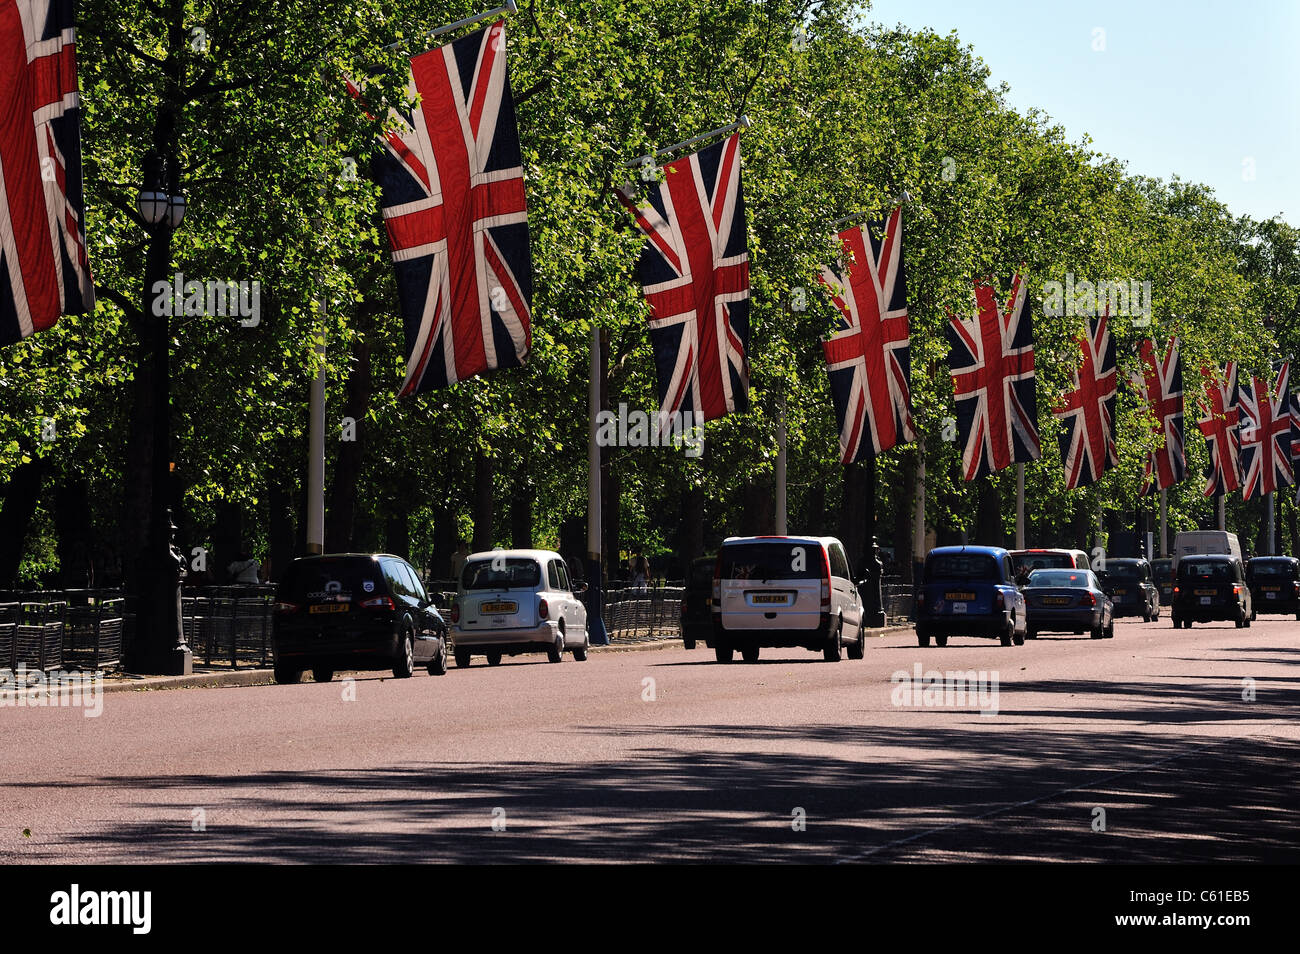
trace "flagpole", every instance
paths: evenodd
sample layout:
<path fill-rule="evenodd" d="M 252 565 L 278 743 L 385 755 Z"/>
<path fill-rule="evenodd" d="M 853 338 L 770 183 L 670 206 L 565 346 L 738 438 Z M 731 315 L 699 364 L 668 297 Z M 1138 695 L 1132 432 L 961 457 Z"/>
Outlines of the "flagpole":
<path fill-rule="evenodd" d="M 748 128 L 752 125 L 752 121 L 748 115 L 742 115 L 738 121 L 695 136 L 624 163 L 624 167 L 634 167 L 640 165 L 647 160 L 653 160 L 672 152 L 718 135 L 727 134 L 743 128 Z"/>
<path fill-rule="evenodd" d="M 1161 489 L 1159 498 L 1160 508 L 1160 533 L 1159 548 L 1160 556 L 1163 557 L 1167 554 L 1167 489 Z"/>
<path fill-rule="evenodd" d="M 317 308 L 315 328 L 317 334 L 316 352 L 319 365 L 310 390 L 309 427 L 306 548 L 308 554 L 324 554 L 324 545 L 325 413 L 326 391 L 326 336 L 325 323 L 327 304 L 324 272 L 320 271 L 317 276 L 319 291 L 316 300 Z M 327 187 L 323 183 L 317 187 L 323 203 Z M 323 146 L 326 141 L 326 134 L 318 132 L 317 141 Z M 321 226 L 321 217 L 317 214 L 315 221 L 318 231 Z"/>
<path fill-rule="evenodd" d="M 777 455 L 775 469 L 775 522 L 774 531 L 777 536 L 784 536 L 788 534 L 787 481 L 787 454 L 786 405 L 784 393 L 778 398 L 777 419 Z"/>
<path fill-rule="evenodd" d="M 591 346 L 589 396 L 589 449 L 587 545 L 587 600 L 589 640 L 595 645 L 606 645 L 609 641 L 602 615 L 602 568 L 601 535 L 602 527 L 601 450 L 597 440 L 598 426 L 597 420 L 601 409 L 600 385 L 601 377 L 601 332 L 599 327 L 593 324 Z"/>
<path fill-rule="evenodd" d="M 1016 514 L 1016 549 L 1025 549 L 1025 464 L 1021 461 L 1017 466 L 1017 491 Z"/>
<path fill-rule="evenodd" d="M 1264 555 L 1273 555 L 1275 551 L 1275 493 L 1269 493 L 1266 498 L 1266 520 L 1267 534 Z"/>
<path fill-rule="evenodd" d="M 463 19 L 436 29 L 427 35 L 430 39 L 505 13 L 516 13 L 518 9 L 515 0 L 510 0 L 507 4 L 471 17 Z M 395 49 L 405 44 L 408 40 L 400 40 L 387 45 L 383 49 Z"/>
<path fill-rule="evenodd" d="M 926 520 L 925 516 L 926 502 L 926 466 L 924 438 L 918 433 L 916 443 L 916 477 L 913 520 L 913 552 L 912 556 L 913 576 L 913 585 L 917 587 L 921 583 L 919 569 L 923 566 L 926 555 Z"/>
<path fill-rule="evenodd" d="M 1226 493 L 1219 493 L 1217 503 L 1217 511 L 1218 529 L 1221 531 L 1226 531 Z"/>

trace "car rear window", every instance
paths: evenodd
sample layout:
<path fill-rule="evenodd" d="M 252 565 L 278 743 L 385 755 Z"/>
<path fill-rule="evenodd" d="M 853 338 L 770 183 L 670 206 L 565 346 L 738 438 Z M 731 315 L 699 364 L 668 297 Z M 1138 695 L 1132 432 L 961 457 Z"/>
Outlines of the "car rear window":
<path fill-rule="evenodd" d="M 1260 577 L 1271 577 L 1287 579 L 1296 579 L 1296 567 L 1288 562 L 1270 562 L 1266 563 L 1252 562 L 1247 569 L 1248 575 L 1253 578 Z"/>
<path fill-rule="evenodd" d="M 537 586 L 541 579 L 541 568 L 536 560 L 528 558 L 507 558 L 501 562 L 491 559 L 482 559 L 468 562 L 462 572 L 462 585 L 466 591 L 473 590 L 519 588 L 532 588 Z"/>
<path fill-rule="evenodd" d="M 1184 558 L 1178 565 L 1179 576 L 1185 578 L 1229 581 L 1235 578 L 1232 565 L 1224 562 L 1197 561 Z"/>
<path fill-rule="evenodd" d="M 1038 553 L 1013 555 L 1013 567 L 1017 575 L 1043 568 L 1074 568 L 1074 559 L 1069 553 L 1055 553 L 1045 552 Z"/>
<path fill-rule="evenodd" d="M 927 581 L 947 581 L 966 580 L 984 582 L 997 582 L 999 578 L 997 562 L 992 556 L 985 554 L 940 554 L 931 556 L 927 561 L 925 573 Z"/>
<path fill-rule="evenodd" d="M 824 574 L 823 556 L 818 543 L 782 542 L 740 544 L 723 547 L 720 554 L 722 579 L 758 581 L 820 579 Z"/>
<path fill-rule="evenodd" d="M 1106 563 L 1106 572 L 1109 577 L 1117 579 L 1138 580 L 1145 578 L 1145 574 L 1140 565 L 1130 564 L 1114 564 Z"/>
<path fill-rule="evenodd" d="M 1091 583 L 1090 575 L 1087 571 L 1058 569 L 1043 569 L 1032 572 L 1028 579 L 1028 585 L 1035 587 L 1042 586 L 1087 588 Z"/>
<path fill-rule="evenodd" d="M 387 594 L 387 585 L 379 562 L 364 558 L 325 558 L 297 561 L 290 565 L 281 584 L 280 598 L 287 601 L 335 600 L 346 601 L 363 599 L 373 594 Z"/>

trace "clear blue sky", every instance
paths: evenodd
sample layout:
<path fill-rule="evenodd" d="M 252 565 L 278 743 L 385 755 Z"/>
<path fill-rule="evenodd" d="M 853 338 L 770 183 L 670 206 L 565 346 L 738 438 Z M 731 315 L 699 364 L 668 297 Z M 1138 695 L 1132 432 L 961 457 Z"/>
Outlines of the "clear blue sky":
<path fill-rule="evenodd" d="M 866 20 L 956 34 L 990 67 L 992 83 L 1005 82 L 1010 86 L 1009 103 L 1020 111 L 1036 105 L 1064 127 L 1071 142 L 1091 135 L 1093 148 L 1127 161 L 1129 172 L 1168 179 L 1172 176 L 1209 185 L 1234 213 L 1265 219 L 1280 213 L 1291 225 L 1300 225 L 1300 0 L 1239 0 L 1232 2 L 1160 0 L 1060 0 L 874 0 Z M 1104 31 L 1104 50 L 1093 50 L 1098 28 Z"/>

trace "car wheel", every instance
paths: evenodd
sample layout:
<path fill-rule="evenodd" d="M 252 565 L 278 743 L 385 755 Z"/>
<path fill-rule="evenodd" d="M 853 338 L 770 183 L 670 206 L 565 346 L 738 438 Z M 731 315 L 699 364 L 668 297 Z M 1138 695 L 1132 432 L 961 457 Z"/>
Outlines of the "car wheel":
<path fill-rule="evenodd" d="M 692 650 L 696 648 L 696 640 L 692 638 L 683 637 L 683 647 L 688 650 Z"/>
<path fill-rule="evenodd" d="M 930 645 L 931 638 L 929 634 L 919 632 L 918 630 L 917 635 L 918 645 L 923 648 L 928 648 Z"/>
<path fill-rule="evenodd" d="M 1145 608 L 1142 614 L 1142 620 L 1144 623 L 1148 623 L 1152 621 L 1152 615 L 1149 607 Z"/>
<path fill-rule="evenodd" d="M 843 655 L 843 621 L 841 618 L 837 625 L 833 637 L 828 638 L 828 641 L 823 650 L 823 655 L 824 661 L 831 662 L 837 662 L 841 660 Z"/>
<path fill-rule="evenodd" d="M 1253 623 L 1257 618 L 1257 611 L 1252 607 L 1250 619 Z"/>
<path fill-rule="evenodd" d="M 1013 643 L 1014 623 L 1004 632 L 999 635 L 1000 644 L 1004 647 L 1010 647 Z"/>
<path fill-rule="evenodd" d="M 398 655 L 394 662 L 392 671 L 396 678 L 409 678 L 414 672 L 414 641 L 412 633 L 408 630 L 403 634 L 402 641 L 398 648 Z"/>
<path fill-rule="evenodd" d="M 495 651 L 486 653 L 486 658 L 489 666 L 496 666 L 500 665 L 502 658 L 502 653 L 498 651 Z"/>
<path fill-rule="evenodd" d="M 1186 618 L 1183 622 L 1183 629 L 1192 629 L 1192 620 Z"/>
<path fill-rule="evenodd" d="M 302 669 L 295 667 L 283 665 L 276 665 L 274 669 L 274 679 L 277 684 L 296 684 L 300 682 L 303 673 Z"/>
<path fill-rule="evenodd" d="M 1026 627 L 1025 638 L 1028 640 L 1034 640 L 1038 638 L 1038 633 L 1035 629 L 1031 627 Z"/>
<path fill-rule="evenodd" d="M 447 648 L 445 638 L 439 640 L 440 645 L 438 651 L 428 665 L 428 673 L 432 676 L 438 676 L 445 675 L 448 669 L 447 660 Z"/>
<path fill-rule="evenodd" d="M 327 683 L 333 680 L 335 673 L 334 669 L 324 668 L 313 668 L 312 672 L 314 681 L 318 683 Z"/>
<path fill-rule="evenodd" d="M 943 635 L 934 635 L 934 641 L 937 647 L 942 648 L 947 646 L 949 637 L 945 634 Z"/>
<path fill-rule="evenodd" d="M 760 655 L 760 648 L 756 645 L 742 647 L 741 651 L 742 659 L 747 663 L 757 663 Z"/>
<path fill-rule="evenodd" d="M 582 645 L 571 650 L 575 661 L 586 661 L 588 657 L 589 641 L 589 633 L 587 633 Z"/>
<path fill-rule="evenodd" d="M 1091 639 L 1101 639 L 1105 637 L 1105 626 L 1099 625 L 1092 628 L 1090 633 Z"/>
<path fill-rule="evenodd" d="M 555 642 L 547 649 L 548 661 L 552 663 L 558 663 L 563 661 L 564 655 L 565 644 L 563 632 L 557 634 Z"/>
<path fill-rule="evenodd" d="M 715 651 L 715 658 L 717 663 L 729 663 L 733 662 L 734 656 L 734 650 L 732 646 L 719 644 L 714 647 Z"/>
<path fill-rule="evenodd" d="M 859 660 L 864 658 L 865 654 L 865 638 L 866 628 L 864 624 L 860 624 L 857 641 L 846 649 L 849 660 Z"/>
<path fill-rule="evenodd" d="M 471 664 L 471 654 L 468 650 L 456 649 L 454 652 L 454 657 L 458 668 L 468 668 Z"/>
<path fill-rule="evenodd" d="M 1110 639 L 1114 638 L 1114 623 L 1113 618 L 1106 628 L 1105 634 L 1105 638 Z"/>
<path fill-rule="evenodd" d="M 1179 629 L 1181 626 L 1181 620 L 1176 616 L 1171 616 L 1172 625 L 1174 629 Z"/>
<path fill-rule="evenodd" d="M 1013 633 L 1012 640 L 1014 645 L 1019 646 L 1023 645 L 1025 641 L 1025 636 L 1022 634 L 1017 634 Z"/>

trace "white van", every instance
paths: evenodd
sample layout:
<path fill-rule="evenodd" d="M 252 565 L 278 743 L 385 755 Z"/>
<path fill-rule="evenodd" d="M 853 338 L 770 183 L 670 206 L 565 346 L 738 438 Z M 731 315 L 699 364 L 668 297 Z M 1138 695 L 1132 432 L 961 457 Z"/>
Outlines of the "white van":
<path fill-rule="evenodd" d="M 863 659 L 865 647 L 865 614 L 841 541 L 829 537 L 760 536 L 727 538 L 720 548 L 715 566 L 712 598 L 713 628 L 710 643 L 719 662 L 731 662 L 737 648 L 746 662 L 757 662 L 760 647 L 800 647 L 822 652 L 826 661 L 838 661 L 845 650 L 851 659 Z"/>
<path fill-rule="evenodd" d="M 1178 562 L 1181 557 L 1191 555 L 1203 555 L 1224 554 L 1233 556 L 1237 560 L 1244 563 L 1237 534 L 1224 531 L 1209 530 L 1180 532 L 1175 535 L 1172 553 L 1174 574 L 1176 574 Z"/>

